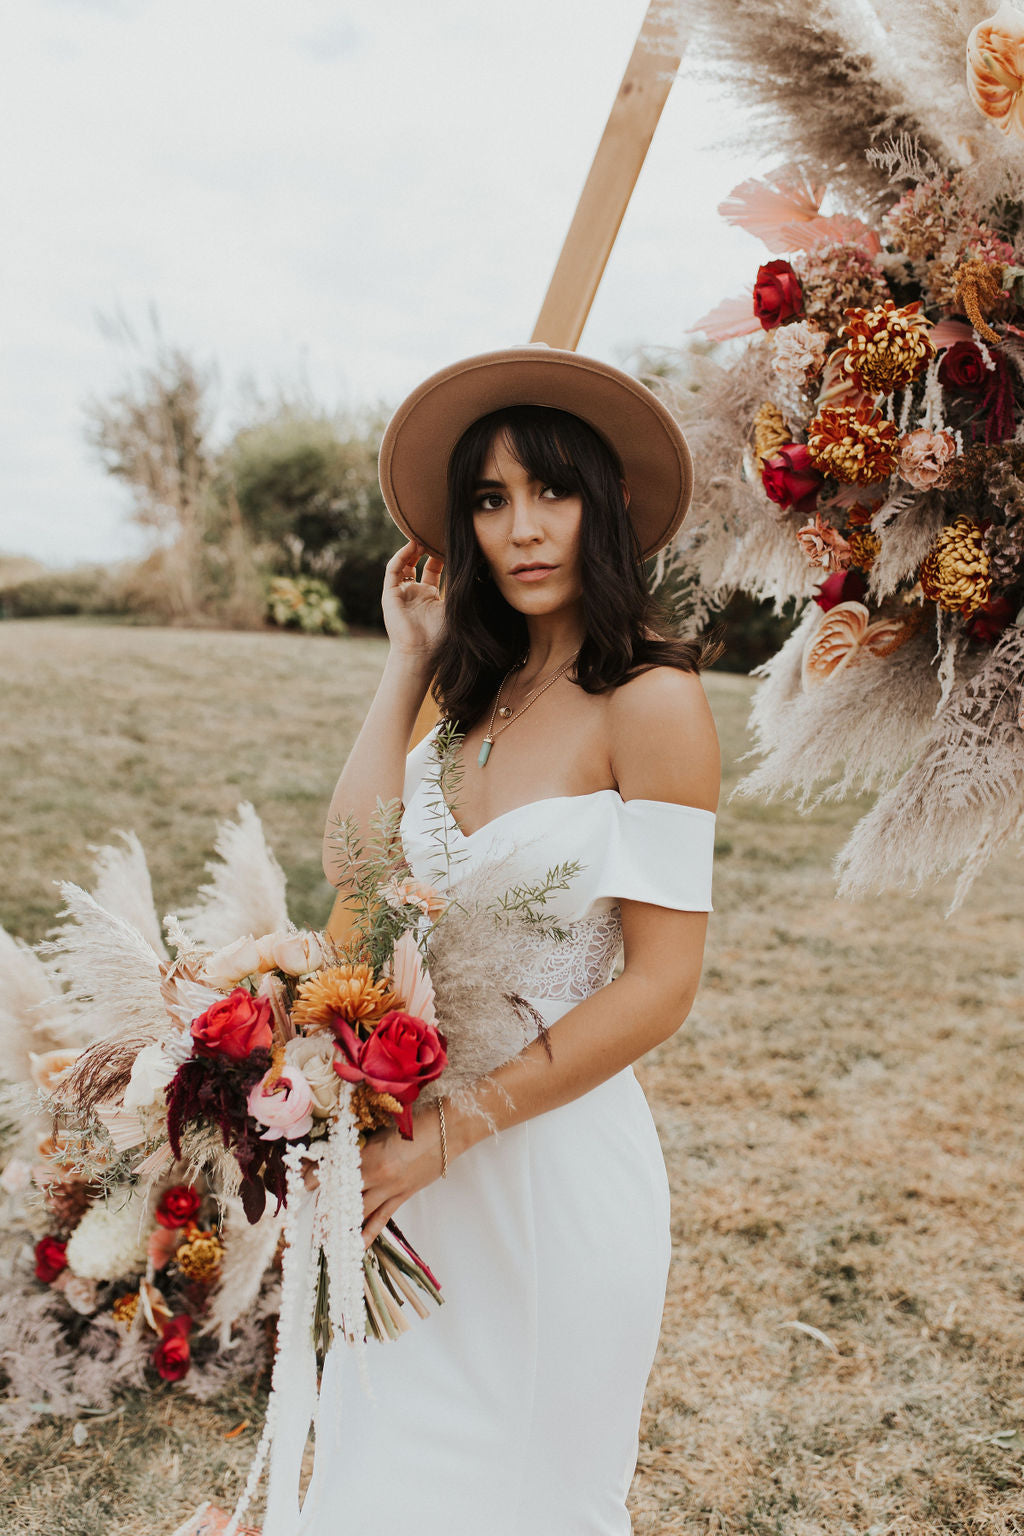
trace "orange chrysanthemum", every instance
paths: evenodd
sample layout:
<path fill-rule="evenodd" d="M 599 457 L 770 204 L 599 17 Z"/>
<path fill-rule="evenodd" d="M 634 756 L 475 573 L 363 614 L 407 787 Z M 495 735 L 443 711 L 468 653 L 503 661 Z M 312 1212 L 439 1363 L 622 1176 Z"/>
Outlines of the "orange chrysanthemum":
<path fill-rule="evenodd" d="M 848 308 L 842 335 L 846 342 L 844 370 L 857 386 L 872 394 L 888 394 L 907 385 L 921 373 L 935 354 L 935 348 L 927 332 L 931 322 L 921 313 L 921 304 L 916 302 L 898 309 L 891 299 L 872 308 Z"/>
<path fill-rule="evenodd" d="M 866 484 L 885 480 L 895 472 L 898 453 L 898 430 L 895 423 L 876 414 L 872 406 L 863 404 L 857 407 L 825 407 L 809 425 L 807 437 L 807 446 L 812 460 L 820 471 L 843 483 Z"/>
<path fill-rule="evenodd" d="M 985 529 L 967 515 L 959 515 L 952 524 L 943 528 L 925 559 L 920 570 L 920 584 L 925 596 L 944 609 L 969 617 L 980 607 L 989 601 L 991 595 L 990 564 L 984 545 Z"/>
<path fill-rule="evenodd" d="M 291 1017 L 296 1027 L 307 1031 L 330 1027 L 330 1020 L 340 1017 L 350 1024 L 374 1022 L 396 1006 L 398 1000 L 385 983 L 375 981 L 370 967 L 364 964 L 343 963 L 317 972 L 299 986 Z"/>

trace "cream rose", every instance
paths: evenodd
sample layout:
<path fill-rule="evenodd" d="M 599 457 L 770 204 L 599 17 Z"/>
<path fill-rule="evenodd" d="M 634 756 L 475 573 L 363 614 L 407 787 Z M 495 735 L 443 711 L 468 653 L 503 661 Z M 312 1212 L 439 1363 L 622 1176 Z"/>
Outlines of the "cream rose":
<path fill-rule="evenodd" d="M 260 943 L 269 946 L 274 965 L 288 975 L 301 976 L 324 966 L 328 961 L 320 936 L 312 931 L 301 930 L 283 935 L 270 935 Z"/>
<path fill-rule="evenodd" d="M 334 1039 L 329 1035 L 319 1035 L 311 1037 L 296 1036 L 285 1044 L 286 1063 L 300 1069 L 309 1087 L 311 1095 L 311 1114 L 318 1119 L 327 1119 L 337 1106 L 340 1092 L 340 1080 L 333 1070 Z"/>

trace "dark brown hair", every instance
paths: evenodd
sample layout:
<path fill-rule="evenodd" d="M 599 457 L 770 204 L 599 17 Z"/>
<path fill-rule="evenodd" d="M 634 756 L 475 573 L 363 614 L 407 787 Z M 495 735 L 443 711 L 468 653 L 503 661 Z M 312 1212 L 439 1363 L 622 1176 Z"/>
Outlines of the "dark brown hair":
<path fill-rule="evenodd" d="M 666 665 L 694 673 L 707 658 L 700 643 L 662 636 L 667 623 L 648 588 L 642 552 L 623 496 L 621 464 L 613 450 L 593 429 L 574 415 L 547 407 L 524 405 L 499 410 L 474 422 L 458 441 L 449 460 L 445 577 L 445 626 L 434 653 L 434 695 L 444 715 L 465 733 L 481 718 L 505 674 L 529 650 L 526 618 L 508 604 L 495 586 L 476 541 L 472 514 L 477 483 L 493 441 L 499 434 L 514 457 L 535 480 L 581 495 L 583 506 L 580 541 L 584 639 L 572 677 L 587 693 L 602 693 L 653 667 Z"/>

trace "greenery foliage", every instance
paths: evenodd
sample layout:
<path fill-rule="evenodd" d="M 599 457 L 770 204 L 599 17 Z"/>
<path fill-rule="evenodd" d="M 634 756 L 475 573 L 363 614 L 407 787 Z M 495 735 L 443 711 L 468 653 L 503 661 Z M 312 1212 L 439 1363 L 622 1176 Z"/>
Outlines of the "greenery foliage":
<path fill-rule="evenodd" d="M 346 630 L 338 600 L 323 581 L 309 577 L 274 577 L 270 583 L 268 598 L 268 616 L 276 626 L 301 629 L 305 633 L 344 634 Z"/>

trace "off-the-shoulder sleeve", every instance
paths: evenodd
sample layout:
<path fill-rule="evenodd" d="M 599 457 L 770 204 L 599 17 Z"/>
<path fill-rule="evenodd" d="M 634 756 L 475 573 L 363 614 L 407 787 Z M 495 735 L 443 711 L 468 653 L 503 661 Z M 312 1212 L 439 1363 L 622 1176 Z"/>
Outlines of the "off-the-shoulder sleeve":
<path fill-rule="evenodd" d="M 637 799 L 620 802 L 611 824 L 606 850 L 599 872 L 597 898 L 628 899 L 686 911 L 711 911 L 712 866 L 716 817 L 711 811 L 670 802 Z"/>
<path fill-rule="evenodd" d="M 434 737 L 441 726 L 437 725 L 407 754 L 403 794 L 403 804 L 407 807 L 420 784 L 426 775 L 432 760 Z"/>

